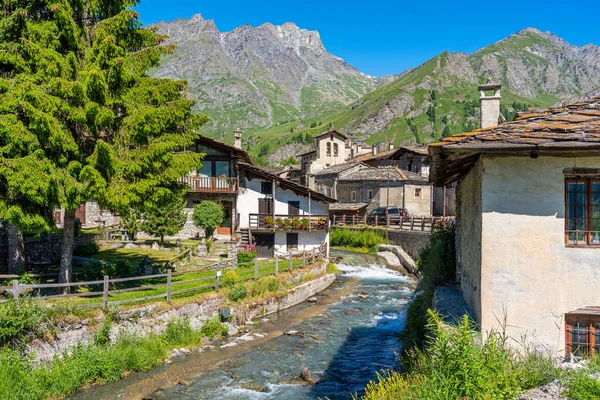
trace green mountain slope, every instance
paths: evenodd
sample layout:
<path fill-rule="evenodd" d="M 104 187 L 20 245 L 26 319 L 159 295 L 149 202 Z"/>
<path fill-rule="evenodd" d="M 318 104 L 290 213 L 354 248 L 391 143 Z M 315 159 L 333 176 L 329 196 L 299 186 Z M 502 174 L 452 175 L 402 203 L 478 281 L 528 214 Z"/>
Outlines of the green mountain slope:
<path fill-rule="evenodd" d="M 405 143 L 416 142 L 426 143 L 439 137 L 473 129 L 478 126 L 479 96 L 476 86 L 488 80 L 502 83 L 502 113 L 506 119 L 511 120 L 517 112 L 531 108 L 546 108 L 566 99 L 574 98 L 600 86 L 600 48 L 592 45 L 580 47 L 572 46 L 554 35 L 531 29 L 526 29 L 518 33 L 469 55 L 461 53 L 452 54 L 445 52 L 416 68 L 401 75 L 391 82 L 372 91 L 350 105 L 318 115 L 273 126 L 246 139 L 252 154 L 264 156 L 272 154 L 274 149 L 285 145 L 293 151 L 292 143 L 309 141 L 311 136 L 326 131 L 332 127 L 371 144 L 383 142 Z"/>

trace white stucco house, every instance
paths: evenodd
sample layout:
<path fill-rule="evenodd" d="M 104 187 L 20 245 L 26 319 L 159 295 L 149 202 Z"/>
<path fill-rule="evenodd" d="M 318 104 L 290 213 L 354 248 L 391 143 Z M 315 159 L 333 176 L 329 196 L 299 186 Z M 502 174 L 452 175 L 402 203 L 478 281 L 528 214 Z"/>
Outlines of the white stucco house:
<path fill-rule="evenodd" d="M 312 250 L 324 242 L 329 244 L 329 205 L 337 200 L 271 173 L 260 167 L 242 162 L 238 163 L 240 184 L 237 200 L 237 207 L 239 226 L 239 230 L 248 232 L 249 240 L 256 244 L 258 257 L 272 257 L 276 253 L 285 253 L 295 251 Z"/>
<path fill-rule="evenodd" d="M 442 186 L 457 180 L 456 213 L 457 278 L 462 292 L 482 330 L 500 329 L 505 321 L 508 336 L 519 339 L 525 334 L 528 340 L 560 354 L 595 354 L 600 348 L 600 97 L 576 104 L 520 115 L 515 121 L 487 127 L 447 138 L 429 146 L 432 162 L 430 178 L 434 185 Z M 490 105 L 482 98 L 482 120 L 498 121 L 497 111 L 490 117 L 484 105 Z"/>

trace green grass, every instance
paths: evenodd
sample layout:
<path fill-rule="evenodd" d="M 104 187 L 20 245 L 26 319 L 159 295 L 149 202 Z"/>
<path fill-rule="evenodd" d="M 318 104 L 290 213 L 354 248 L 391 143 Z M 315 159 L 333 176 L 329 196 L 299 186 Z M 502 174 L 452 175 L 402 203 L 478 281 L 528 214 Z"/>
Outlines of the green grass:
<path fill-rule="evenodd" d="M 209 320 L 199 331 L 190 327 L 189 320 L 183 320 L 170 320 L 163 335 L 152 334 L 144 338 L 127 335 L 121 335 L 114 344 L 100 345 L 95 344 L 76 346 L 71 353 L 56 357 L 49 365 L 34 366 L 31 358 L 23 357 L 16 351 L 6 349 L 0 350 L 0 398 L 10 400 L 30 400 L 64 397 L 72 395 L 81 388 L 91 384 L 119 381 L 126 373 L 137 371 L 147 371 L 154 367 L 167 357 L 170 350 L 176 347 L 199 346 L 204 338 L 212 338 L 227 333 L 218 320 Z"/>
<path fill-rule="evenodd" d="M 341 228 L 337 227 L 330 230 L 330 240 L 331 246 L 340 246 L 356 249 L 369 249 L 380 244 L 384 244 L 389 243 L 385 237 L 385 230 L 359 229 Z"/>
<path fill-rule="evenodd" d="M 147 256 L 152 262 L 165 262 L 177 256 L 178 252 L 169 252 L 157 250 L 138 248 L 129 249 L 123 248 L 111 249 L 105 248 L 100 250 L 97 254 L 90 256 L 90 258 L 96 259 L 109 262 L 116 262 L 120 260 L 126 260 L 140 264 Z"/>

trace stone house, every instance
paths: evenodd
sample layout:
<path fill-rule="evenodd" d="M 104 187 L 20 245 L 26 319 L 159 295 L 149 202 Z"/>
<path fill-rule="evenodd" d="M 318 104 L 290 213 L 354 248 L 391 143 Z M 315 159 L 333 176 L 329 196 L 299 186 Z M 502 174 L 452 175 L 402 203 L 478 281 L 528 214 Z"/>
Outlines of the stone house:
<path fill-rule="evenodd" d="M 322 169 L 314 173 L 314 184 L 313 189 L 330 197 L 337 198 L 338 194 L 337 195 L 338 183 L 340 178 L 357 171 L 369 167 L 364 164 L 356 162 L 344 163 Z"/>
<path fill-rule="evenodd" d="M 503 324 L 509 336 L 518 339 L 525 335 L 536 343 L 560 354 L 596 354 L 600 347 L 600 268 L 600 125 L 600 97 L 569 106 L 522 114 L 513 121 L 495 126 L 499 118 L 499 88 L 482 86 L 482 128 L 469 133 L 455 135 L 429 146 L 432 162 L 430 178 L 433 184 L 441 186 L 458 180 L 456 200 L 456 224 L 457 280 L 463 295 L 483 331 L 502 329 Z M 485 96 L 486 90 L 494 90 L 494 96 Z"/>
<path fill-rule="evenodd" d="M 335 200 L 323 194 L 269 172 L 267 169 L 247 163 L 239 163 L 239 175 L 240 183 L 237 201 L 239 221 L 239 231 L 257 246 L 257 252 L 260 257 L 273 257 L 275 253 L 285 253 L 291 251 L 312 250 L 324 242 L 329 243 L 329 204 L 334 203 Z"/>
<path fill-rule="evenodd" d="M 327 167 L 344 163 L 349 156 L 350 152 L 350 148 L 346 144 L 348 137 L 341 133 L 334 130 L 320 134 L 315 137 L 316 143 L 316 149 L 298 156 L 301 160 L 301 174 L 300 183 L 313 188 L 314 182 L 314 172 Z"/>
<path fill-rule="evenodd" d="M 336 192 L 337 198 L 341 203 L 367 203 L 367 213 L 378 207 L 393 206 L 404 208 L 409 215 L 424 216 L 431 215 L 432 202 L 431 189 L 428 179 L 418 174 L 401 170 L 395 167 L 386 167 L 372 168 L 366 167 L 343 176 L 338 179 Z"/>

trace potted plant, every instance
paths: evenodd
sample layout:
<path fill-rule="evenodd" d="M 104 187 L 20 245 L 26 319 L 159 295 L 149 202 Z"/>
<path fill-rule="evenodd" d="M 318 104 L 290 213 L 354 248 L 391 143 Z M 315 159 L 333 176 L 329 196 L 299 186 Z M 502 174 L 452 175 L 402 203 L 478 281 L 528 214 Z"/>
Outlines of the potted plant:
<path fill-rule="evenodd" d="M 283 228 L 284 224 L 283 219 L 278 217 L 278 218 L 275 219 L 275 223 L 278 228 Z"/>
<path fill-rule="evenodd" d="M 264 219 L 265 226 L 268 228 L 272 228 L 273 226 L 273 221 L 274 221 L 272 216 L 265 216 Z"/>
<path fill-rule="evenodd" d="M 302 223 L 299 217 L 294 217 L 292 221 L 293 227 L 294 229 L 298 230 L 302 228 Z"/>
<path fill-rule="evenodd" d="M 301 225 L 302 229 L 307 230 L 308 230 L 310 224 L 310 220 L 307 218 L 302 218 L 301 223 Z"/>
<path fill-rule="evenodd" d="M 287 230 L 291 229 L 292 225 L 292 220 L 288 218 L 283 221 L 284 223 L 284 228 Z"/>

